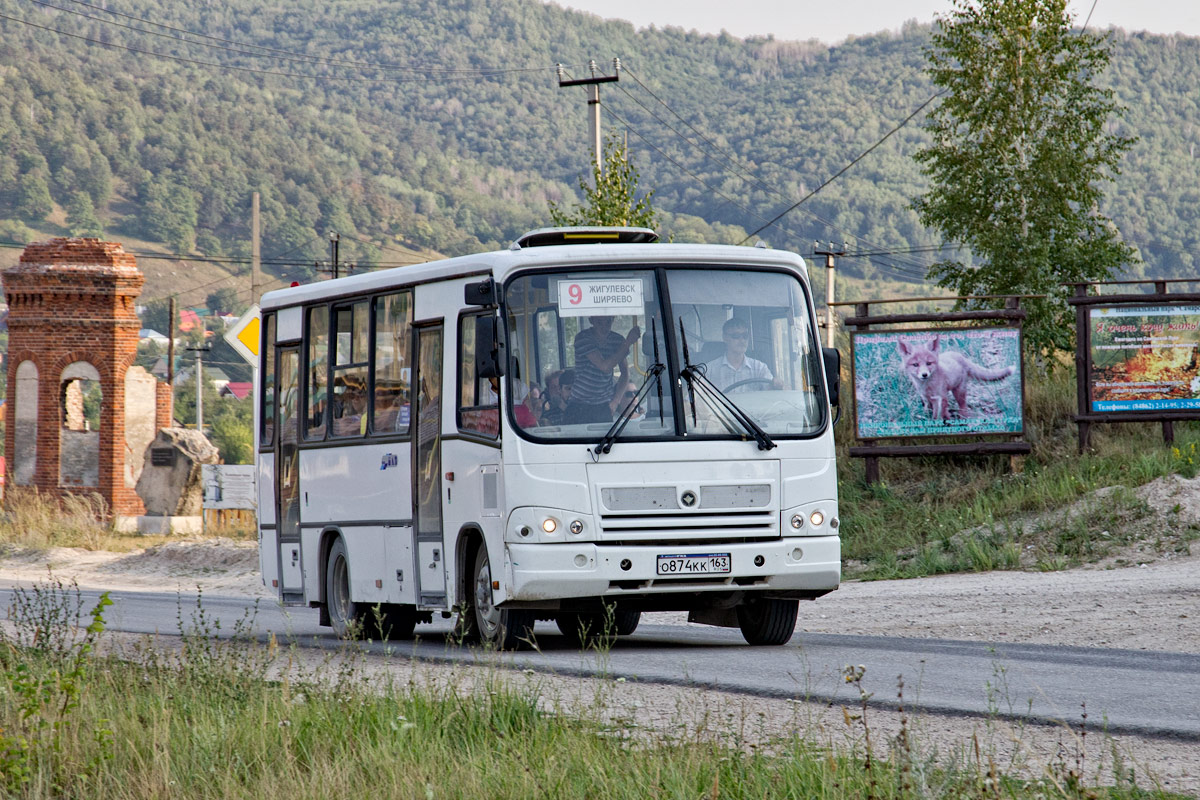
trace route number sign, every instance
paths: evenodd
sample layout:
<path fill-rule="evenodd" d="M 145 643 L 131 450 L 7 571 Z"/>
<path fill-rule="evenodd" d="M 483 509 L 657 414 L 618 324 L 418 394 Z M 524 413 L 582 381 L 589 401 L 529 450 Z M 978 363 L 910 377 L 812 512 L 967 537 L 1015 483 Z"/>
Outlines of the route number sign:
<path fill-rule="evenodd" d="M 644 312 L 643 279 L 613 278 L 600 279 L 562 280 L 558 282 L 558 309 L 560 316 L 604 316 L 637 315 Z"/>

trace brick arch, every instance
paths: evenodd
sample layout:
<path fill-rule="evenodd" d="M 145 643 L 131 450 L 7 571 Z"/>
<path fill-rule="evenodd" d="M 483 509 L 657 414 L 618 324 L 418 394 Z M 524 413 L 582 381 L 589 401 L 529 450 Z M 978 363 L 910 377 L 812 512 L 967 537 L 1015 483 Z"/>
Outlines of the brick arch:
<path fill-rule="evenodd" d="M 104 358 L 98 358 L 102 353 L 92 350 L 84 350 L 80 349 L 67 352 L 54 361 L 53 369 L 56 375 L 61 376 L 62 372 L 71 364 L 79 362 L 88 363 L 96 369 L 102 384 L 114 380 L 115 376 L 112 363 L 106 363 Z"/>

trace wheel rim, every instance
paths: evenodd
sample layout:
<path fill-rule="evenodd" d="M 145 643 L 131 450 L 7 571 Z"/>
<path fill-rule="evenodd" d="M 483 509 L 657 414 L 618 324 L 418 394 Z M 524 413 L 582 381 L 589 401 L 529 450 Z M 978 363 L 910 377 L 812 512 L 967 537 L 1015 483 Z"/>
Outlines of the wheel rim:
<path fill-rule="evenodd" d="M 334 618 L 345 624 L 349 619 L 348 611 L 350 600 L 349 601 L 348 570 L 345 558 L 339 557 L 335 562 L 333 570 L 332 605 Z"/>
<path fill-rule="evenodd" d="M 485 551 L 481 548 L 477 561 L 475 582 L 474 603 L 475 614 L 481 633 L 485 639 L 493 639 L 499 626 L 499 612 L 492 603 L 490 565 Z"/>

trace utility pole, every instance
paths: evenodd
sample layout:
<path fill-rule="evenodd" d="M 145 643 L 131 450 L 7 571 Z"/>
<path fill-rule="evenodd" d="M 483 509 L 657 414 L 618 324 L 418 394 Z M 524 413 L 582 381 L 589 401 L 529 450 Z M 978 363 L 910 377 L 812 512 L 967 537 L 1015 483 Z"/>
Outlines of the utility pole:
<path fill-rule="evenodd" d="M 330 242 L 330 249 L 331 259 L 328 263 L 328 267 L 322 267 L 318 262 L 314 262 L 314 268 L 319 271 L 324 272 L 330 272 L 333 279 L 339 278 L 339 254 L 340 234 L 334 231 L 329 231 L 328 235 Z"/>
<path fill-rule="evenodd" d="M 589 129 L 597 172 L 603 171 L 603 159 L 601 138 L 600 115 L 599 84 L 619 81 L 620 59 L 613 58 L 613 76 L 597 75 L 597 66 L 595 60 L 590 60 L 588 66 L 592 77 L 583 79 L 576 79 L 566 80 L 563 64 L 556 64 L 560 88 L 582 85 L 588 86 Z"/>
<path fill-rule="evenodd" d="M 190 346 L 186 349 L 195 353 L 195 358 L 196 414 L 196 429 L 203 434 L 203 389 L 202 366 L 202 353 L 210 350 L 211 346 L 204 343 L 205 330 L 202 321 L 200 330 L 201 338 L 201 345 Z"/>
<path fill-rule="evenodd" d="M 252 194 L 251 225 L 252 245 L 251 305 L 257 304 L 260 298 L 261 276 L 261 239 L 260 216 L 260 195 L 257 191 Z"/>
<path fill-rule="evenodd" d="M 814 242 L 814 254 L 826 256 L 826 347 L 835 347 L 836 319 L 833 307 L 835 300 L 835 257 L 844 256 L 846 252 L 844 242 L 840 250 L 835 250 L 832 241 L 826 250 L 819 250 L 819 242 Z"/>

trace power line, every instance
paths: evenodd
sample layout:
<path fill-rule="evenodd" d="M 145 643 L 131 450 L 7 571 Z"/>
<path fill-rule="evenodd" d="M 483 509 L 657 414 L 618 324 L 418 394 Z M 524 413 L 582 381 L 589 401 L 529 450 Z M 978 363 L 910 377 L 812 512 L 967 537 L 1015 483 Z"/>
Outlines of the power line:
<path fill-rule="evenodd" d="M 874 144 L 827 180 L 767 223 L 746 237 L 742 243 L 757 235 L 767 228 L 774 224 L 826 187 L 864 158 L 902 128 L 934 100 L 946 93 L 944 90 L 933 95 L 888 132 Z"/>

